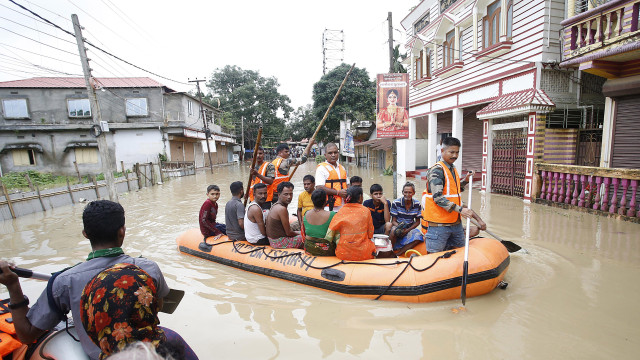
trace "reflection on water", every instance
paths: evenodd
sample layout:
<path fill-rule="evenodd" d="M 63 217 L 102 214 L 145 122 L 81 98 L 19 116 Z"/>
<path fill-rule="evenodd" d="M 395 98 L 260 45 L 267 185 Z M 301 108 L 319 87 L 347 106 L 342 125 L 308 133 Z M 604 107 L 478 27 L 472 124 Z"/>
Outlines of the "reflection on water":
<path fill-rule="evenodd" d="M 497 290 L 485 296 L 468 299 L 466 312 L 453 313 L 451 309 L 461 305 L 459 301 L 419 304 L 353 299 L 304 286 L 245 272 L 178 253 L 175 241 L 178 234 L 197 225 L 197 213 L 205 197 L 206 186 L 212 183 L 220 185 L 222 192 L 219 220 L 223 220 L 223 206 L 231 197 L 228 188 L 229 182 L 249 177 L 246 169 L 233 165 L 199 172 L 194 176 L 174 179 L 163 185 L 120 196 L 127 216 L 126 252 L 134 256 L 143 255 L 159 263 L 171 287 L 186 289 L 185 299 L 173 315 L 161 314 L 162 324 L 180 332 L 202 358 L 250 358 L 254 359 L 299 358 L 301 354 L 306 358 L 472 358 L 476 359 L 553 358 L 564 356 L 575 358 L 631 358 L 640 345 L 639 314 L 634 310 L 640 287 L 640 251 L 638 247 L 639 225 L 535 204 L 527 205 L 518 199 L 500 195 L 474 193 L 473 205 L 493 232 L 526 248 L 529 254 L 513 254 L 506 279 L 510 284 L 506 291 Z M 90 250 L 89 242 L 81 236 L 81 216 L 83 205 L 79 204 L 0 223 L 2 256 L 37 271 L 50 272 L 82 261 Z M 348 168 L 349 174 L 363 177 L 365 194 L 373 182 L 381 183 L 387 194 L 391 194 L 392 178 L 379 175 L 379 169 Z M 305 164 L 297 171 L 294 181 L 296 194 L 302 191 L 302 176 L 313 172 L 314 164 Z M 22 282 L 27 294 L 33 298 L 44 289 L 45 283 L 28 280 Z M 419 195 L 425 187 L 421 182 L 416 188 Z M 289 210 L 295 212 L 296 196 Z M 1 287 L 0 295 L 6 296 L 6 289 Z"/>

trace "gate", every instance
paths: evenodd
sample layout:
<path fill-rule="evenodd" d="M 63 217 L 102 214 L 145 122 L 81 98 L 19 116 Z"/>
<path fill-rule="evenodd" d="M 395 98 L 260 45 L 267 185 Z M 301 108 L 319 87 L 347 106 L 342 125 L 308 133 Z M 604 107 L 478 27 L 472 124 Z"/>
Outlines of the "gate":
<path fill-rule="evenodd" d="M 526 149 L 527 139 L 526 128 L 520 129 L 497 131 L 493 139 L 492 150 L 491 192 L 506 194 L 513 196 L 524 197 L 524 185 L 526 161 Z"/>

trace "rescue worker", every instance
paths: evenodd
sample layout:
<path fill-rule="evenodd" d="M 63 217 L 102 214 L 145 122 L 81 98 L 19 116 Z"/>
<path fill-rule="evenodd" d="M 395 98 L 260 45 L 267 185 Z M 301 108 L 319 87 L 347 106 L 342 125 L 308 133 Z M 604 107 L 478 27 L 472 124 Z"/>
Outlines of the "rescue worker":
<path fill-rule="evenodd" d="M 349 185 L 346 169 L 342 165 L 338 163 L 339 153 L 338 146 L 334 143 L 328 143 L 325 148 L 326 161 L 321 163 L 317 166 L 315 180 L 316 178 L 316 189 L 323 189 L 327 193 L 327 197 L 328 206 L 325 210 L 334 211 L 339 210 L 342 206 L 347 193 L 347 189 Z"/>
<path fill-rule="evenodd" d="M 263 148 L 259 147 L 256 153 L 256 161 L 255 168 L 251 169 L 252 179 L 249 194 L 250 203 L 254 201 L 254 184 L 263 183 L 267 185 L 267 198 L 264 206 L 265 210 L 271 208 L 271 203 L 273 199 L 274 191 L 275 187 L 272 187 L 275 177 L 275 166 L 270 162 L 264 161 L 265 154 Z"/>
<path fill-rule="evenodd" d="M 292 166 L 298 166 L 305 163 L 307 160 L 307 156 L 303 154 L 300 159 L 290 158 L 290 150 L 287 144 L 281 144 L 276 147 L 277 156 L 271 163 L 273 164 L 275 171 L 274 181 L 269 185 L 270 189 L 267 191 L 271 191 L 274 195 L 271 201 L 275 204 L 278 198 L 277 191 L 278 184 L 289 181 L 289 171 Z"/>

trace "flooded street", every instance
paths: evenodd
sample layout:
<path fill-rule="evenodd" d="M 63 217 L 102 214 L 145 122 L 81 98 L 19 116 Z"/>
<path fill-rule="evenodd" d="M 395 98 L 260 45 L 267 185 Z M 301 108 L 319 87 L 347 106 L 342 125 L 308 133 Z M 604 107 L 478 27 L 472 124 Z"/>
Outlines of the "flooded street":
<path fill-rule="evenodd" d="M 202 359 L 289 359 L 303 356 L 310 359 L 380 358 L 513 359 L 572 358 L 581 359 L 635 358 L 640 347 L 640 314 L 636 308 L 640 287 L 640 225 L 579 212 L 523 203 L 521 199 L 492 194 L 482 195 L 474 190 L 474 206 L 494 233 L 525 248 L 529 253 L 514 253 L 505 280 L 510 284 L 506 290 L 495 290 L 488 295 L 467 299 L 467 312 L 454 313 L 450 310 L 461 305 L 460 300 L 421 304 L 352 299 L 313 288 L 261 276 L 179 253 L 175 240 L 183 231 L 197 226 L 197 217 L 208 184 L 218 184 L 222 190 L 218 221 L 224 221 L 224 205 L 230 198 L 228 183 L 237 180 L 247 181 L 248 171 L 235 165 L 214 168 L 214 174 L 201 169 L 195 176 L 172 179 L 163 185 L 121 195 L 120 200 L 126 211 L 127 232 L 123 249 L 132 256 L 142 255 L 159 263 L 171 288 L 185 289 L 186 296 L 174 314 L 160 314 L 162 324 L 180 332 Z M 83 204 L 78 204 L 0 223 L 2 257 L 39 272 L 52 272 L 84 260 L 90 250 L 89 242 L 81 236 Z M 387 195 L 391 194 L 393 178 L 379 175 L 380 170 L 351 167 L 348 174 L 363 176 L 365 193 L 373 182 L 381 182 Z M 47 285 L 35 280 L 21 280 L 26 294 L 33 300 Z M 304 164 L 296 173 L 294 195 L 302 191 L 302 176 L 315 170 L 315 164 Z M 0 286 L 0 296 L 7 297 L 6 288 Z M 288 211 L 295 212 L 296 195 Z M 421 193 L 425 185 L 419 182 L 416 193 Z"/>

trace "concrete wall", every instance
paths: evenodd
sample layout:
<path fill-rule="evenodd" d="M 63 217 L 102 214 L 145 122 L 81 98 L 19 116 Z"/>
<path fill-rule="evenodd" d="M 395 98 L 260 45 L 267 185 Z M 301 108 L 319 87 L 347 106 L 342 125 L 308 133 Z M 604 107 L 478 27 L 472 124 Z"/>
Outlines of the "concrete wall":
<path fill-rule="evenodd" d="M 136 163 L 147 163 L 151 162 L 156 163 L 158 160 L 158 155 L 164 151 L 164 147 L 162 133 L 159 129 L 135 129 L 131 130 L 117 130 L 113 136 L 115 147 L 115 160 L 120 171 L 120 162 L 124 161 L 125 168 L 131 168 Z"/>

